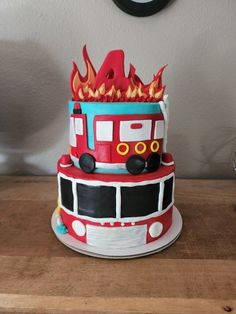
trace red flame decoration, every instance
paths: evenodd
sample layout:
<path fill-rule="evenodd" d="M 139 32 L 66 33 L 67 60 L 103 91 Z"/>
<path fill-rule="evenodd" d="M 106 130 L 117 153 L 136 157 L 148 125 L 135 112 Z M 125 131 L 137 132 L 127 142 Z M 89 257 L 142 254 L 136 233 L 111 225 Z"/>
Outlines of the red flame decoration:
<path fill-rule="evenodd" d="M 145 85 L 138 76 L 134 67 L 131 63 L 130 66 L 128 77 L 125 76 L 124 67 L 124 54 L 123 50 L 115 50 L 108 53 L 98 73 L 97 74 L 90 60 L 85 45 L 83 51 L 83 56 L 86 67 L 86 75 L 82 76 L 75 62 L 71 76 L 71 88 L 73 95 L 73 100 L 80 101 L 122 102 L 132 101 L 141 102 L 157 102 L 163 99 L 165 88 L 162 84 L 162 73 L 167 65 L 162 67 L 153 78 L 152 82 Z"/>

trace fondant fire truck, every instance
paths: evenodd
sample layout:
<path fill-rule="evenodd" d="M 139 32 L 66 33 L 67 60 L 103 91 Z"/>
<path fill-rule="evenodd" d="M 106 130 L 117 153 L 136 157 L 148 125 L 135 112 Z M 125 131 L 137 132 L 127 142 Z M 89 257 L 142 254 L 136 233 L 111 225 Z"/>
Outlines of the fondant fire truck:
<path fill-rule="evenodd" d="M 67 232 L 75 238 L 89 245 L 100 247 L 125 248 L 139 246 L 156 240 L 168 230 L 171 224 L 174 199 L 174 177 L 175 165 L 172 157 L 166 150 L 168 119 L 168 103 L 161 80 L 163 67 L 154 78 L 153 82 L 148 85 L 141 85 L 141 81 L 137 76 L 132 66 L 127 79 L 124 74 L 124 67 L 123 52 L 117 51 L 109 53 L 97 75 L 84 49 L 84 55 L 87 73 L 83 78 L 75 65 L 72 75 L 72 89 L 74 97 L 69 103 L 70 133 L 70 154 L 62 156 L 58 162 L 58 186 L 59 196 L 58 232 Z M 132 81 L 131 93 L 129 90 Z"/>
<path fill-rule="evenodd" d="M 145 169 L 150 172 L 155 171 L 159 168 L 163 149 L 163 140 L 165 137 L 165 125 L 168 123 L 164 119 L 163 111 L 166 116 L 166 105 L 163 101 L 160 103 L 133 103 L 128 105 L 119 103 L 104 104 L 104 103 L 95 104 L 91 102 L 84 103 L 70 102 L 70 152 L 73 162 L 77 165 L 84 171 L 90 173 L 96 169 L 101 170 L 126 170 L 132 174 L 137 174 L 141 172 Z"/>

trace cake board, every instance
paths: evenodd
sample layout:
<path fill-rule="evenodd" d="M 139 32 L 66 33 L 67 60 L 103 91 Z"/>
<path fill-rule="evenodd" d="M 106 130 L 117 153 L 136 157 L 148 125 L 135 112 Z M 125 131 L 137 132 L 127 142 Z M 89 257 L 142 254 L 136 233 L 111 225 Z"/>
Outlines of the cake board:
<path fill-rule="evenodd" d="M 163 250 L 173 244 L 177 240 L 181 233 L 183 223 L 182 218 L 180 213 L 176 207 L 173 207 L 173 213 L 172 224 L 168 231 L 159 239 L 150 243 L 137 247 L 114 249 L 110 248 L 106 248 L 94 247 L 85 243 L 79 241 L 67 233 L 65 234 L 59 234 L 56 230 L 56 221 L 57 211 L 55 210 L 52 216 L 51 221 L 51 225 L 54 232 L 58 240 L 71 249 L 82 254 L 99 258 L 110 259 L 130 259 L 145 256 L 159 252 Z"/>

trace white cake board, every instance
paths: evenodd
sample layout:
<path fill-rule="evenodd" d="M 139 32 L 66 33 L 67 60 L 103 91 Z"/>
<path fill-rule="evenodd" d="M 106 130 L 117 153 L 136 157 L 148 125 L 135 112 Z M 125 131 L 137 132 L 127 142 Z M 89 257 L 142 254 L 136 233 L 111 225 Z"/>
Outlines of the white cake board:
<path fill-rule="evenodd" d="M 152 254 L 163 250 L 175 242 L 179 236 L 181 232 L 182 228 L 182 218 L 177 208 L 174 206 L 173 211 L 172 224 L 168 231 L 159 239 L 150 243 L 146 244 L 142 246 L 127 248 L 118 249 L 94 247 L 86 244 L 74 238 L 70 235 L 68 233 L 64 234 L 60 234 L 56 232 L 56 221 L 57 211 L 55 210 L 52 216 L 51 221 L 51 225 L 54 232 L 59 241 L 71 249 L 80 253 L 91 256 L 100 258 L 113 259 L 128 259 L 140 257 Z"/>

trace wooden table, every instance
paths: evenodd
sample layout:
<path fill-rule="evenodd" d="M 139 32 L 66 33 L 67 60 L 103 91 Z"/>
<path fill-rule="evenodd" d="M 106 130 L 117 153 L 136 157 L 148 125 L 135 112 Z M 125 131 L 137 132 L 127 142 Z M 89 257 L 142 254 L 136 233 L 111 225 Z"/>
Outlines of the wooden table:
<path fill-rule="evenodd" d="M 213 180 L 176 180 L 176 205 L 183 215 L 184 225 L 182 234 L 176 243 L 161 253 L 133 260 L 107 260 L 88 257 L 72 251 L 62 245 L 51 231 L 50 222 L 51 215 L 56 205 L 57 189 L 55 177 L 0 177 L 0 208 L 1 212 L 0 231 L 1 246 L 0 251 L 0 313 L 7 313 L 169 313 L 236 313 L 236 185 L 235 181 Z"/>

